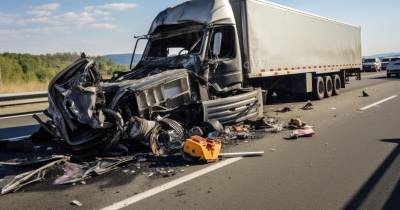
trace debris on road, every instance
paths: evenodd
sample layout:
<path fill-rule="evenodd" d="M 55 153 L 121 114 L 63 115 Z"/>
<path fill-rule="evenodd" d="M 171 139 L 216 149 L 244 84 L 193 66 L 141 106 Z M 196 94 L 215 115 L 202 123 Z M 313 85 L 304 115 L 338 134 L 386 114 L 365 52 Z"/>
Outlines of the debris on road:
<path fill-rule="evenodd" d="M 218 156 L 220 152 L 221 148 L 221 140 L 219 139 L 213 139 L 215 140 L 208 139 L 198 136 L 192 136 L 185 141 L 184 148 L 184 155 L 189 156 L 193 158 L 199 159 L 208 163 L 214 162 L 218 160 Z"/>
<path fill-rule="evenodd" d="M 84 205 L 79 201 L 77 200 L 72 200 L 74 201 L 71 201 L 71 205 L 74 205 L 80 207 Z"/>
<path fill-rule="evenodd" d="M 264 153 L 264 151 L 255 151 L 253 152 L 240 152 L 224 153 L 220 153 L 219 156 L 220 158 L 237 157 L 251 157 L 262 156 Z"/>
<path fill-rule="evenodd" d="M 300 129 L 307 125 L 307 123 L 298 118 L 294 119 L 290 119 L 289 123 L 288 124 L 288 128 L 291 129 Z"/>
<path fill-rule="evenodd" d="M 312 110 L 313 109 L 313 105 L 309 99 L 306 104 L 300 109 L 305 110 Z"/>
<path fill-rule="evenodd" d="M 37 157 L 33 159 L 24 158 L 22 159 L 14 159 L 10 161 L 4 162 L 0 162 L 0 165 L 9 166 L 33 166 L 45 164 L 52 161 L 63 160 L 68 160 L 69 158 L 68 156 L 60 155 L 51 155 L 53 156 L 43 157 Z"/>
<path fill-rule="evenodd" d="M 58 159 L 46 164 L 42 166 L 37 169 L 31 171 L 25 172 L 21 174 L 16 176 L 8 183 L 3 187 L 2 187 L 0 195 L 3 195 L 10 192 L 14 192 L 25 186 L 42 180 L 46 174 L 47 170 L 55 165 L 56 165 L 69 160 L 69 157 L 63 157 L 65 158 Z"/>
<path fill-rule="evenodd" d="M 304 128 L 294 130 L 289 137 L 286 138 L 289 140 L 293 140 L 297 139 L 301 137 L 312 137 L 315 133 L 315 132 L 312 126 L 305 125 L 307 126 L 302 127 Z"/>
<path fill-rule="evenodd" d="M 82 180 L 84 176 L 84 167 L 75 163 L 65 162 L 62 167 L 65 174 L 55 179 L 54 184 L 58 185 L 62 184 L 75 183 L 81 181 L 83 181 Z"/>
<path fill-rule="evenodd" d="M 362 93 L 362 97 L 369 97 L 369 94 L 365 91 L 367 90 L 363 90 Z"/>

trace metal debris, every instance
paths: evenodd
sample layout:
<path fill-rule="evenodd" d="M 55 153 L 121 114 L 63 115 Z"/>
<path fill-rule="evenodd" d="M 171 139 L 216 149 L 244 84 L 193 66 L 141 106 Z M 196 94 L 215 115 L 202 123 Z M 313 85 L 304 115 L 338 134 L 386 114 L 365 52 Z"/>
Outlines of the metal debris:
<path fill-rule="evenodd" d="M 363 90 L 362 93 L 362 97 L 369 97 L 369 94 L 365 91 L 367 90 Z"/>
<path fill-rule="evenodd" d="M 55 165 L 56 165 L 69 160 L 69 157 L 63 157 L 65 158 L 58 159 L 46 164 L 46 165 L 42 166 L 37 169 L 23 173 L 14 177 L 14 179 L 2 188 L 1 191 L 0 195 L 3 195 L 10 192 L 14 192 L 25 186 L 35 182 L 41 181 L 44 177 L 46 174 L 47 170 Z"/>
<path fill-rule="evenodd" d="M 225 153 L 220 153 L 219 156 L 220 158 L 237 157 L 249 157 L 262 156 L 264 153 L 264 151 L 255 151 L 253 152 L 241 152 Z"/>
<path fill-rule="evenodd" d="M 9 166 L 30 166 L 41 165 L 52 161 L 61 160 L 66 160 L 70 158 L 68 156 L 60 155 L 52 155 L 54 156 L 42 157 L 37 157 L 34 159 L 27 159 L 29 158 L 21 159 L 14 159 L 10 161 L 4 162 L 0 162 L 0 165 Z"/>
<path fill-rule="evenodd" d="M 79 201 L 77 200 L 73 200 L 73 202 L 72 200 L 70 204 L 73 205 L 80 207 L 84 205 Z"/>
<path fill-rule="evenodd" d="M 58 185 L 63 184 L 73 183 L 81 181 L 84 177 L 84 167 L 75 163 L 65 162 L 62 167 L 65 174 L 57 178 L 54 182 L 54 184 Z"/>
<path fill-rule="evenodd" d="M 290 119 L 289 123 L 288 124 L 288 128 L 291 129 L 300 129 L 307 125 L 307 123 L 298 118 L 294 119 Z"/>
<path fill-rule="evenodd" d="M 313 105 L 309 99 L 306 104 L 300 109 L 305 110 L 312 110 L 313 109 Z"/>

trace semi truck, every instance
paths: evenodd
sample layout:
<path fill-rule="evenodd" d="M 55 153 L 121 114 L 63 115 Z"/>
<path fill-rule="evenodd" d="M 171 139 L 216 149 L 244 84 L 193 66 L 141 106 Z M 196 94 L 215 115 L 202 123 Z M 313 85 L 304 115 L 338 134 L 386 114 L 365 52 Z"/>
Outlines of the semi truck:
<path fill-rule="evenodd" d="M 358 74 L 362 69 L 361 46 L 361 28 L 334 20 L 294 9 L 274 3 L 260 0 L 192 0 L 162 11 L 155 19 L 147 35 L 140 38 L 148 40 L 141 62 L 131 71 L 144 66 L 155 58 L 196 55 L 200 62 L 195 64 L 199 74 L 219 90 L 227 91 L 249 87 L 258 87 L 262 89 L 264 102 L 274 92 L 282 95 L 287 92 L 305 94 L 315 99 L 320 99 L 340 94 L 340 89 L 345 88 L 349 75 Z"/>
<path fill-rule="evenodd" d="M 256 0 L 192 0 L 164 10 L 157 15 L 146 35 L 138 36 L 132 55 L 133 62 L 139 42 L 146 42 L 140 61 L 135 65 L 131 62 L 130 71 L 117 73 L 109 80 L 102 79 L 94 62 L 84 56 L 59 73 L 49 84 L 49 107 L 46 113 L 51 121 L 42 123 L 46 131 L 61 139 L 78 150 L 101 144 L 111 148 L 121 142 L 138 140 L 151 147 L 155 154 L 179 148 L 185 138 L 183 130 L 206 123 L 218 128 L 217 124 L 231 124 L 263 116 L 263 106 L 272 92 L 282 95 L 286 92 L 303 94 L 316 99 L 321 99 L 339 94 L 341 89 L 345 87 L 348 76 L 361 70 L 361 28 L 266 1 Z"/>

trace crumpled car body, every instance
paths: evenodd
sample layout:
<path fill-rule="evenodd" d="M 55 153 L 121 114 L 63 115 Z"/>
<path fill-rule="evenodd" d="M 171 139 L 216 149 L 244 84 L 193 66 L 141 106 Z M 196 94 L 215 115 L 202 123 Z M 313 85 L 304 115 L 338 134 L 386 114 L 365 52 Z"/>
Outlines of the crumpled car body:
<path fill-rule="evenodd" d="M 94 62 L 86 57 L 82 57 L 56 75 L 49 85 L 49 107 L 46 112 L 50 120 L 42 125 L 57 138 L 63 141 L 75 151 L 79 151 L 96 148 L 100 151 L 126 147 L 122 146 L 135 142 L 139 142 L 149 147 L 155 155 L 167 155 L 182 149 L 186 137 L 187 129 L 212 119 L 220 120 L 224 124 L 237 122 L 262 115 L 261 90 L 238 90 L 221 97 L 214 95 L 211 100 L 202 101 L 199 92 L 199 86 L 208 86 L 191 69 L 179 68 L 164 69 L 141 71 L 146 73 L 139 74 L 140 69 L 109 80 L 103 79 Z"/>

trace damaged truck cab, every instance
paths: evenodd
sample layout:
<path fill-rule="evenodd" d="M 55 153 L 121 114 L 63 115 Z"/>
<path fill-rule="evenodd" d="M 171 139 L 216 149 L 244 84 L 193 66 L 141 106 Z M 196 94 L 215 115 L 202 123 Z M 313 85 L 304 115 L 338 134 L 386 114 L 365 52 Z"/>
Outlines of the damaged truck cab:
<path fill-rule="evenodd" d="M 161 105 L 168 109 L 175 108 L 177 104 L 183 105 L 194 104 L 200 104 L 185 118 L 193 121 L 197 118 L 197 123 L 217 118 L 222 124 L 238 122 L 262 115 L 261 93 L 260 89 L 243 88 L 244 78 L 239 41 L 235 20 L 229 1 L 196 1 L 184 2 L 176 7 L 166 9 L 157 16 L 152 24 L 148 35 L 140 37 L 137 41 L 147 38 L 147 44 L 140 62 L 128 73 L 115 77 L 116 82 L 131 79 L 139 79 L 152 80 L 156 77 L 160 79 L 168 78 L 171 82 L 163 81 L 161 86 L 142 89 L 136 98 L 139 107 L 153 108 Z M 152 117 L 147 114 L 140 117 Z M 175 107 L 170 105 L 175 102 Z"/>

